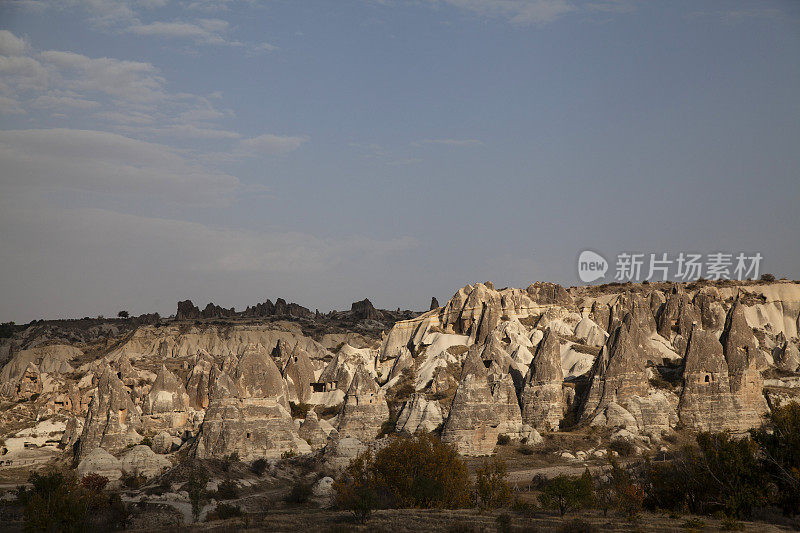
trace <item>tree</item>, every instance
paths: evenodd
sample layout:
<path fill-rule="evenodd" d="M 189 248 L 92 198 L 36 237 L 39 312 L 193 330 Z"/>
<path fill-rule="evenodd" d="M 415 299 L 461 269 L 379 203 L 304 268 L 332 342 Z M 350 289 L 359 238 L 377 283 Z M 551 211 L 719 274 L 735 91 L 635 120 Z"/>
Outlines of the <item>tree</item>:
<path fill-rule="evenodd" d="M 581 476 L 577 476 L 559 475 L 549 480 L 543 489 L 539 499 L 543 507 L 558 510 L 561 517 L 568 512 L 576 510 L 589 504 L 592 496 L 592 480 L 588 470 Z"/>
<path fill-rule="evenodd" d="M 778 486 L 777 503 L 787 515 L 800 514 L 800 406 L 796 401 L 773 409 L 765 426 L 760 429 L 751 431 L 752 438 L 760 446 L 760 463 L 768 477 Z"/>
<path fill-rule="evenodd" d="M 348 467 L 345 473 L 334 485 L 337 495 L 337 503 L 340 508 L 348 509 L 362 519 L 368 517 L 371 510 L 380 507 L 458 508 L 467 506 L 471 503 L 470 490 L 471 485 L 466 465 L 452 446 L 444 444 L 435 435 L 426 434 L 413 437 L 396 437 L 386 446 L 373 455 L 368 451 L 356 457 Z"/>
<path fill-rule="evenodd" d="M 120 318 L 126 319 L 129 318 L 129 315 L 128 311 L 123 310 L 118 312 L 117 316 Z"/>
<path fill-rule="evenodd" d="M 482 507 L 492 509 L 501 507 L 510 501 L 511 491 L 506 479 L 507 473 L 507 469 L 505 461 L 499 458 L 495 458 L 490 462 L 485 460 L 482 466 L 477 469 L 476 474 L 476 491 Z"/>
<path fill-rule="evenodd" d="M 20 486 L 17 490 L 17 499 L 24 509 L 26 531 L 45 531 L 78 532 L 87 530 L 87 515 L 89 504 L 85 489 L 78 483 L 74 473 L 70 472 L 64 473 L 55 471 L 42 474 L 35 472 L 31 474 L 28 481 L 32 486 L 28 488 Z"/>
<path fill-rule="evenodd" d="M 192 468 L 189 479 L 183 488 L 188 492 L 192 510 L 193 519 L 197 522 L 202 508 L 202 502 L 205 497 L 205 488 L 207 481 L 205 474 L 198 469 Z"/>

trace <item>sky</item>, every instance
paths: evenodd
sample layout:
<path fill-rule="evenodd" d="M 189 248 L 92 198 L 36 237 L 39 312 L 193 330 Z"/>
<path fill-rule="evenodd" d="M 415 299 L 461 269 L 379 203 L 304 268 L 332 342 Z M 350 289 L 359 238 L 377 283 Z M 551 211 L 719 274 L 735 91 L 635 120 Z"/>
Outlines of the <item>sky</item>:
<path fill-rule="evenodd" d="M 324 312 L 369 297 L 378 308 L 426 309 L 433 295 L 443 302 L 464 284 L 490 280 L 497 286 L 524 287 L 536 280 L 578 285 L 577 256 L 590 249 L 611 260 L 621 251 L 762 253 L 761 272 L 800 278 L 800 1 L 429 0 L 1 0 L 0 15 L 0 321 L 158 312 L 168 317 L 182 298 L 240 309 L 278 296 Z"/>

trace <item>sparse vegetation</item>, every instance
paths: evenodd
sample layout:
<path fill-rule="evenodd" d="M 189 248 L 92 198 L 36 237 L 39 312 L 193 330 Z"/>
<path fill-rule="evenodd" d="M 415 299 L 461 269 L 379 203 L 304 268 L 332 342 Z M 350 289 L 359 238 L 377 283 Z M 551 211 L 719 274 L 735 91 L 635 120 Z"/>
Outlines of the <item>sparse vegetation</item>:
<path fill-rule="evenodd" d="M 560 475 L 550 479 L 544 487 L 538 499 L 543 507 L 557 510 L 561 516 L 586 506 L 591 502 L 592 494 L 592 480 L 591 476 L 587 470 L 582 476 L 576 476 Z"/>
<path fill-rule="evenodd" d="M 290 402 L 291 415 L 293 419 L 305 419 L 308 413 L 312 406 L 306 403 L 301 403 L 297 404 L 293 402 Z"/>
<path fill-rule="evenodd" d="M 510 487 L 506 481 L 507 471 L 506 462 L 498 458 L 494 458 L 490 461 L 484 460 L 483 464 L 476 472 L 476 492 L 478 496 L 480 506 L 484 508 L 492 509 L 504 506 L 510 501 L 511 495 Z"/>
<path fill-rule="evenodd" d="M 252 462 L 250 468 L 251 472 L 252 472 L 258 476 L 262 476 L 266 470 L 269 465 L 266 459 L 260 458 Z"/>
<path fill-rule="evenodd" d="M 303 504 L 308 502 L 312 494 L 312 484 L 302 481 L 296 481 L 289 492 L 284 499 L 285 503 L 296 504 Z"/>

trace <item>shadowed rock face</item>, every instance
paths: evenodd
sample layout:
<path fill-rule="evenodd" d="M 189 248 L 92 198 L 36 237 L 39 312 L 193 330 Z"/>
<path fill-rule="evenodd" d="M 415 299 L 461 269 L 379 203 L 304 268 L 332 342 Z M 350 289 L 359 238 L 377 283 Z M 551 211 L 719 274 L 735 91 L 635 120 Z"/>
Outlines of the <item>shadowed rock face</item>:
<path fill-rule="evenodd" d="M 528 286 L 526 291 L 532 300 L 541 304 L 556 304 L 568 306 L 573 303 L 572 298 L 566 290 L 560 285 L 548 282 L 537 282 Z"/>
<path fill-rule="evenodd" d="M 724 357 L 722 346 L 713 333 L 695 326 L 690 335 L 684 366 L 683 377 L 684 386 L 678 407 L 679 420 L 688 428 L 703 431 L 719 431 L 739 429 L 741 425 L 738 416 L 738 412 L 731 393 L 727 364 Z"/>
<path fill-rule="evenodd" d="M 371 300 L 365 298 L 364 300 L 352 303 L 351 307 L 351 311 L 355 317 L 359 319 L 376 320 L 380 320 L 382 316 L 380 312 L 378 312 L 370 301 Z"/>
<path fill-rule="evenodd" d="M 501 420 L 489 387 L 488 374 L 477 352 L 470 350 L 465 361 L 460 381 L 447 418 L 443 427 L 441 438 L 443 442 L 454 444 L 462 455 L 486 455 L 491 454 L 496 444 Z"/>
<path fill-rule="evenodd" d="M 762 415 L 769 409 L 763 394 L 763 378 L 760 370 L 766 366 L 765 358 L 760 352 L 757 341 L 746 321 L 741 303 L 737 301 L 730 309 L 726 318 L 725 327 L 720 339 L 728 366 L 730 385 L 730 389 L 739 412 L 739 419 L 743 427 L 756 427 L 760 424 Z"/>
<path fill-rule="evenodd" d="M 198 359 L 189 376 L 187 387 L 187 393 L 189 396 L 189 405 L 196 410 L 204 409 L 208 407 L 210 397 L 211 375 L 215 364 L 214 360 L 207 352 L 203 351 L 198 355 Z"/>
<path fill-rule="evenodd" d="M 491 387 L 492 397 L 496 407 L 500 420 L 498 431 L 501 434 L 506 434 L 510 436 L 519 436 L 522 429 L 523 422 L 515 385 L 511 375 L 507 373 L 502 375 L 499 380 L 495 380 Z"/>
<path fill-rule="evenodd" d="M 432 297 L 431 302 L 429 309 L 431 310 L 438 309 L 440 306 L 438 301 L 436 297 Z"/>
<path fill-rule="evenodd" d="M 196 319 L 200 318 L 200 311 L 198 307 L 194 305 L 191 300 L 187 300 L 183 301 L 178 301 L 177 308 L 176 319 L 181 320 L 185 320 Z"/>
<path fill-rule="evenodd" d="M 112 453 L 122 450 L 130 443 L 128 435 L 140 422 L 140 412 L 132 400 L 125 386 L 110 367 L 106 366 L 99 379 L 97 388 L 93 395 L 80 441 L 79 457 L 84 458 L 95 448 L 101 447 Z"/>
<path fill-rule="evenodd" d="M 553 331 L 548 328 L 538 346 L 525 379 L 525 384 L 522 395 L 522 419 L 524 423 L 533 427 L 538 430 L 557 430 L 566 408 L 562 391 L 563 375 L 558 337 Z"/>
<path fill-rule="evenodd" d="M 338 433 L 344 437 L 353 437 L 365 443 L 375 439 L 380 431 L 382 425 L 389 417 L 389 409 L 383 393 L 367 370 L 362 365 L 357 369 L 347 392 L 339 416 Z"/>
<path fill-rule="evenodd" d="M 591 418 L 598 411 L 603 409 L 612 402 L 622 405 L 633 396 L 647 397 L 649 386 L 646 370 L 647 355 L 641 344 L 643 333 L 634 321 L 632 315 L 628 314 L 623 322 L 615 331 L 601 351 L 592 368 L 589 390 L 581 407 L 581 419 Z"/>
<path fill-rule="evenodd" d="M 773 358 L 776 366 L 781 370 L 788 372 L 796 372 L 800 366 L 800 351 L 796 343 L 792 343 L 787 340 L 783 333 L 780 333 L 776 346 L 773 350 Z"/>
<path fill-rule="evenodd" d="M 673 331 L 687 338 L 692 328 L 692 324 L 701 321 L 688 295 L 681 292 L 673 292 L 669 296 L 659 312 L 657 324 L 658 333 L 663 337 L 667 339 L 672 339 Z"/>

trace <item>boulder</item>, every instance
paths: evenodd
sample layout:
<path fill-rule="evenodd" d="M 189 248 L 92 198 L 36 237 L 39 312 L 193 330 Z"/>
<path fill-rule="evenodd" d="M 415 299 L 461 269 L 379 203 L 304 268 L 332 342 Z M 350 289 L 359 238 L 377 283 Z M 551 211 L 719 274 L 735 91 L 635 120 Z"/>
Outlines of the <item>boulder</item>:
<path fill-rule="evenodd" d="M 80 479 L 89 474 L 96 474 L 107 478 L 112 481 L 122 478 L 122 466 L 119 460 L 102 448 L 94 448 L 83 457 L 76 468 L 77 475 Z"/>
<path fill-rule="evenodd" d="M 121 468 L 125 474 L 150 478 L 157 476 L 163 471 L 171 467 L 172 464 L 165 456 L 156 454 L 150 447 L 143 445 L 137 445 L 122 455 L 120 460 Z"/>

